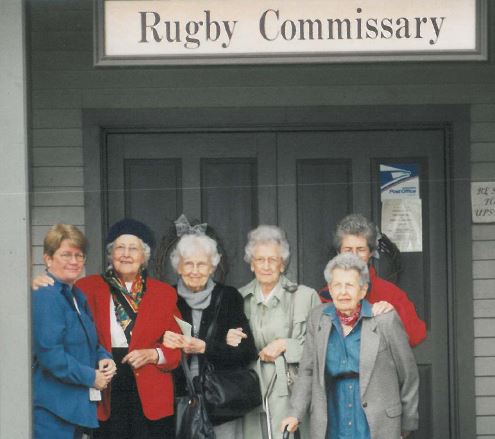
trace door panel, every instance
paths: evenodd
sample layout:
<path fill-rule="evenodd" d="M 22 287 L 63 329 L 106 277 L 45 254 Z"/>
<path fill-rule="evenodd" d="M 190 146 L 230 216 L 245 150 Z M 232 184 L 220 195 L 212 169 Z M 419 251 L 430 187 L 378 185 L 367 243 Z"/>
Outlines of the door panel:
<path fill-rule="evenodd" d="M 181 183 L 182 179 L 181 160 L 173 159 L 124 159 L 125 207 L 125 216 L 135 218 L 146 223 L 160 235 L 165 232 L 163 219 L 172 212 L 178 213 L 182 212 Z M 153 205 L 153 210 L 148 209 Z"/>
<path fill-rule="evenodd" d="M 258 224 L 256 158 L 239 158 L 237 159 L 203 159 L 201 164 L 202 212 L 201 218 L 221 232 L 220 236 L 228 257 L 228 265 L 229 278 L 241 283 L 247 283 L 252 276 L 248 266 L 243 260 L 245 240 L 248 232 Z"/>
<path fill-rule="evenodd" d="M 217 231 L 227 251 L 226 259 L 229 269 L 225 282 L 239 286 L 251 279 L 249 267 L 242 259 L 247 232 L 261 222 L 272 223 L 276 221 L 275 205 L 276 187 L 275 145 L 271 134 L 253 133 L 151 133 L 147 134 L 112 134 L 108 136 L 107 145 L 108 178 L 107 187 L 107 226 L 125 215 L 129 215 L 146 222 L 152 228 L 158 241 L 166 234 L 174 220 L 183 212 L 190 220 L 197 219 L 209 223 Z M 177 282 L 171 268 L 167 267 L 167 279 L 173 283 Z"/>
<path fill-rule="evenodd" d="M 299 279 L 301 283 L 311 285 L 324 285 L 324 280 L 322 273 L 324 265 L 332 251 L 332 226 L 352 209 L 352 160 L 312 159 L 297 160 L 296 171 L 296 180 L 297 232 L 298 238 L 297 255 Z"/>
<path fill-rule="evenodd" d="M 420 195 L 422 200 L 423 252 L 402 253 L 402 270 L 398 283 L 416 305 L 419 316 L 426 320 L 429 330 L 428 340 L 414 350 L 421 373 L 420 399 L 421 423 L 419 432 L 413 437 L 420 438 L 441 437 L 449 428 L 448 365 L 447 336 L 447 272 L 446 261 L 445 198 L 444 135 L 442 130 L 371 130 L 360 131 L 279 133 L 277 141 L 279 184 L 278 212 L 280 225 L 287 230 L 292 243 L 297 249 L 297 254 L 293 253 L 290 271 L 292 277 L 317 288 L 324 285 L 322 271 L 332 252 L 328 248 L 335 225 L 345 214 L 353 212 L 364 214 L 380 224 L 381 205 L 378 175 L 380 164 L 418 163 L 420 167 Z M 330 156 L 338 166 L 324 168 Z M 380 273 L 387 269 L 379 261 L 377 267 Z M 435 407 L 435 418 L 432 417 L 431 407 Z"/>
<path fill-rule="evenodd" d="M 332 233 L 338 221 L 348 213 L 359 212 L 381 224 L 381 206 L 379 184 L 379 164 L 419 163 L 420 169 L 420 195 L 422 200 L 423 252 L 402 254 L 402 270 L 398 282 L 417 306 L 418 314 L 428 323 L 428 340 L 414 350 L 421 374 L 420 394 L 420 431 L 413 437 L 424 439 L 449 437 L 449 401 L 448 322 L 446 249 L 447 235 L 445 228 L 446 204 L 444 133 L 442 129 L 415 129 L 377 130 L 305 131 L 264 133 L 248 132 L 212 132 L 113 134 L 108 136 L 107 147 L 108 178 L 107 187 L 107 223 L 110 224 L 126 214 L 148 222 L 159 239 L 182 211 L 189 217 L 206 221 L 214 227 L 226 248 L 230 270 L 225 282 L 240 287 L 252 277 L 248 266 L 242 260 L 247 231 L 261 223 L 278 224 L 287 232 L 292 251 L 288 277 L 318 289 L 324 285 L 323 269 L 332 254 Z M 389 272 L 386 258 L 375 263 L 380 274 Z M 168 281 L 175 282 L 169 271 Z"/>

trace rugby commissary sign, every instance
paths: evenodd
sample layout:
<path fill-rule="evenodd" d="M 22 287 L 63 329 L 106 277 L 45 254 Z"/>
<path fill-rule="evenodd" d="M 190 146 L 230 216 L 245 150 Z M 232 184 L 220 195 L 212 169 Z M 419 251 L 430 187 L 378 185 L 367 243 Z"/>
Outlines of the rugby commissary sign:
<path fill-rule="evenodd" d="M 482 60 L 484 41 L 481 29 L 483 10 L 486 6 L 483 0 L 439 0 L 435 1 L 383 0 L 249 0 L 99 0 L 96 9 L 97 37 L 97 63 L 104 64 L 109 61 L 156 63 L 171 63 L 306 62 L 359 61 L 365 60 L 422 59 L 434 56 L 438 59 L 457 59 L 461 56 Z"/>

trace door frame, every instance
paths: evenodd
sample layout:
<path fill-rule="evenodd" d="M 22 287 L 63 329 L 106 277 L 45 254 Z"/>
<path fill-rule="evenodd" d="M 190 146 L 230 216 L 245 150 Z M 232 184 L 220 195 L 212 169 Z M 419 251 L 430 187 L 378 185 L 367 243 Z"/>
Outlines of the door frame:
<path fill-rule="evenodd" d="M 206 132 L 253 131 L 277 132 L 282 131 L 315 131 L 344 130 L 433 128 L 445 131 L 446 185 L 447 236 L 448 296 L 449 361 L 450 367 L 450 437 L 456 439 L 476 436 L 475 400 L 473 304 L 473 296 L 471 236 L 466 230 L 471 230 L 470 185 L 465 183 L 471 181 L 470 162 L 470 113 L 468 105 L 413 105 L 409 106 L 336 106 L 290 107 L 120 109 L 83 109 L 83 144 L 85 211 L 85 233 L 91 245 L 87 269 L 88 273 L 99 273 L 103 265 L 103 227 L 107 222 L 105 217 L 106 165 L 108 159 L 105 145 L 107 135 L 113 133 L 146 132 Z M 462 355 L 462 352 L 473 352 L 470 356 Z"/>

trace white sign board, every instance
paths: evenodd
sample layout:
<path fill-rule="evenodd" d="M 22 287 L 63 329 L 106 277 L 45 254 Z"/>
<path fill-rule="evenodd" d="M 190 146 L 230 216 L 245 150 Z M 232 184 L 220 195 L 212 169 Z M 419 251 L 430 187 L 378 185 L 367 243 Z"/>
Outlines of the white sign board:
<path fill-rule="evenodd" d="M 473 223 L 488 223 L 495 222 L 495 182 L 473 182 L 471 185 L 472 218 Z"/>
<path fill-rule="evenodd" d="M 422 204 L 421 199 L 406 199 L 387 199 L 382 201 L 382 218 L 381 231 L 385 234 L 395 243 L 401 252 L 422 252 Z"/>
<path fill-rule="evenodd" d="M 382 56 L 388 61 L 398 57 L 404 59 L 423 59 L 430 55 L 452 59 L 468 56 L 472 59 L 487 59 L 481 52 L 483 41 L 480 31 L 480 19 L 485 0 L 445 0 L 425 1 L 393 0 L 198 0 L 98 0 L 96 10 L 97 36 L 97 64 L 103 64 L 112 60 L 116 63 L 203 63 L 253 62 L 272 63 L 278 62 L 376 61 Z"/>

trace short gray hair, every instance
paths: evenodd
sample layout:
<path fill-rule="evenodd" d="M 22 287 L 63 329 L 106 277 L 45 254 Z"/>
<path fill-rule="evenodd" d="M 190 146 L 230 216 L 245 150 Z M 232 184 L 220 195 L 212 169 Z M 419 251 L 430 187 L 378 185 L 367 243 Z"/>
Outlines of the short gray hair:
<path fill-rule="evenodd" d="M 335 269 L 350 270 L 355 270 L 359 274 L 361 287 L 367 285 L 369 282 L 369 273 L 368 269 L 367 264 L 363 261 L 357 256 L 351 253 L 341 253 L 329 261 L 325 268 L 324 273 L 324 277 L 328 284 L 332 283 L 333 276 L 333 272 Z"/>
<path fill-rule="evenodd" d="M 217 248 L 217 242 L 213 239 L 206 235 L 186 234 L 181 237 L 170 256 L 171 265 L 176 272 L 181 259 L 188 257 L 200 251 L 204 252 L 210 257 L 210 262 L 215 270 L 221 258 Z"/>
<path fill-rule="evenodd" d="M 144 255 L 144 259 L 143 268 L 147 268 L 151 255 L 151 249 L 149 245 L 147 244 L 141 239 L 136 236 L 142 248 Z M 106 251 L 107 261 L 110 267 L 111 264 L 112 266 L 112 254 L 115 241 L 115 240 L 106 245 Z"/>
<path fill-rule="evenodd" d="M 343 239 L 346 235 L 352 235 L 362 237 L 366 239 L 370 252 L 374 252 L 377 248 L 377 241 L 378 231 L 376 225 L 360 214 L 350 214 L 343 218 L 337 225 L 334 237 L 334 247 L 337 252 L 340 252 Z"/>
<path fill-rule="evenodd" d="M 287 266 L 290 256 L 290 246 L 285 233 L 281 228 L 273 225 L 260 225 L 248 233 L 248 241 L 245 247 L 244 261 L 249 264 L 252 260 L 255 247 L 260 244 L 275 244 L 279 246 L 284 265 Z"/>

